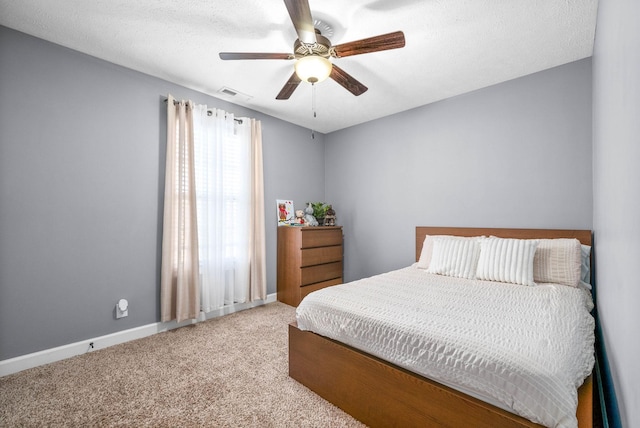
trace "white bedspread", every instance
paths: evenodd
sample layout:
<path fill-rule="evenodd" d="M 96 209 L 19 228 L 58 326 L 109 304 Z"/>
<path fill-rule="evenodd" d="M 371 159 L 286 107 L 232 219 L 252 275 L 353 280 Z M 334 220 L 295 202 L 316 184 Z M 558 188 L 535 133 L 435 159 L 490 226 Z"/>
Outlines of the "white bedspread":
<path fill-rule="evenodd" d="M 583 290 L 562 285 L 542 284 L 532 287 L 484 281 L 459 279 L 429 274 L 414 266 L 346 284 L 326 288 L 307 295 L 297 309 L 298 327 L 337 340 L 422 375 L 501 405 L 505 409 L 548 427 L 576 427 L 577 389 L 591 372 L 594 364 L 594 319 L 589 313 L 593 306 L 590 294 Z"/>

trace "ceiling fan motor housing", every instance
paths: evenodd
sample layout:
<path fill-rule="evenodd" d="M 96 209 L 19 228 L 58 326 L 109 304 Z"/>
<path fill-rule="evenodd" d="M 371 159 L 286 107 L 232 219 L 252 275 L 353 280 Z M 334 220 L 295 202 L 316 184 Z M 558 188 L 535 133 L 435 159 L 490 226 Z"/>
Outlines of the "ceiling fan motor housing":
<path fill-rule="evenodd" d="M 317 41 L 313 44 L 308 44 L 304 43 L 297 39 L 294 44 L 294 54 L 296 59 L 306 56 L 311 55 L 316 55 L 321 56 L 327 58 L 331 56 L 331 43 L 329 39 L 321 35 L 316 28 L 316 37 Z"/>

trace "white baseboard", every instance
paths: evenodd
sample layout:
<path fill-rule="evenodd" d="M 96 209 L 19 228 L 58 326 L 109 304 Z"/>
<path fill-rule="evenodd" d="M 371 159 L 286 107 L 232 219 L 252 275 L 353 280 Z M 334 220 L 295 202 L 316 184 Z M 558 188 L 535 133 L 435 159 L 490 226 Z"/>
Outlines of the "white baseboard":
<path fill-rule="evenodd" d="M 165 323 L 159 322 L 73 343 L 5 360 L 0 361 L 0 377 L 38 366 L 58 361 L 118 344 L 134 340 L 195 323 L 196 321 L 191 320 L 178 323 L 174 321 Z M 267 295 L 267 299 L 246 303 L 241 303 L 230 305 L 206 314 L 202 313 L 198 321 L 202 321 L 263 305 L 277 300 L 276 293 Z"/>

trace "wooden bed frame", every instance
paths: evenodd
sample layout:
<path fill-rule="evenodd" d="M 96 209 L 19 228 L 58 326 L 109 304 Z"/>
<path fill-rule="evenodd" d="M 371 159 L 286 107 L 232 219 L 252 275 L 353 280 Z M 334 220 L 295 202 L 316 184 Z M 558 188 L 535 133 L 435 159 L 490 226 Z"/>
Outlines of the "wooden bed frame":
<path fill-rule="evenodd" d="M 298 330 L 295 322 L 289 325 L 289 375 L 322 397 L 364 423 L 372 427 L 484 427 L 488 428 L 505 427 L 541 427 L 533 422 L 457 391 L 341 343 L 310 332 Z M 590 230 L 513 229 L 472 228 L 416 227 L 416 261 L 419 257 L 425 235 L 490 236 L 525 239 L 538 238 L 577 238 L 582 244 L 591 245 L 592 235 Z M 579 403 L 577 413 L 580 428 L 593 428 L 593 398 L 592 376 L 589 376 L 579 390 Z"/>

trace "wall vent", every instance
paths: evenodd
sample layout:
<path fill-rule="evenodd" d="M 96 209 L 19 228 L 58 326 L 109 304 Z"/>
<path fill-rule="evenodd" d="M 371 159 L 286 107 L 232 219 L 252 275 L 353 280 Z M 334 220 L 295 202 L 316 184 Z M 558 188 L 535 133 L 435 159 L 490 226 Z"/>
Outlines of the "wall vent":
<path fill-rule="evenodd" d="M 241 100 L 248 101 L 253 97 L 248 95 L 247 95 L 228 87 L 223 87 L 218 90 L 218 94 L 219 94 L 224 98 L 228 99 L 232 98 L 235 100 Z"/>
<path fill-rule="evenodd" d="M 219 91 L 219 92 L 225 95 L 230 96 L 236 96 L 237 94 L 237 92 L 231 89 L 224 87 Z"/>

